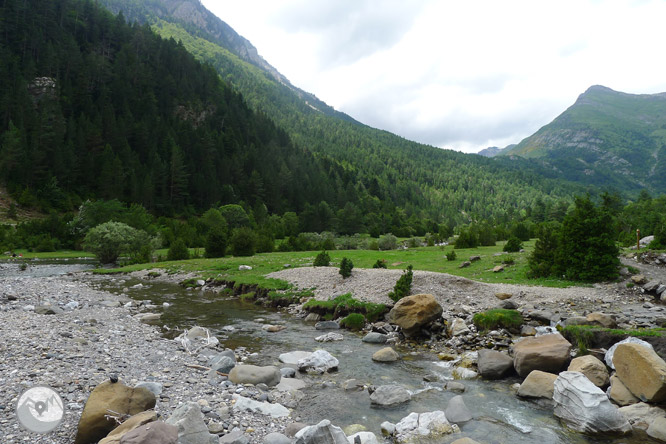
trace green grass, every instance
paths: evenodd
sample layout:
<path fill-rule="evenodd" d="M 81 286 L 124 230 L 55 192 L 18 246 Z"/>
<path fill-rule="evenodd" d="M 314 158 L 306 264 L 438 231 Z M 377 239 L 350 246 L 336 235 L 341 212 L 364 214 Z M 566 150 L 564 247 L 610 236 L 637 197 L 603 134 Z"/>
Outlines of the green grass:
<path fill-rule="evenodd" d="M 306 302 L 303 306 L 304 310 L 319 314 L 323 316 L 329 315 L 334 318 L 354 313 L 364 314 L 370 322 L 374 322 L 388 310 L 385 304 L 367 303 L 354 299 L 350 293 L 347 293 L 325 301 L 320 301 L 313 299 Z"/>
<path fill-rule="evenodd" d="M 600 333 L 605 333 L 618 336 L 631 336 L 640 338 L 643 337 L 658 337 L 666 335 L 666 328 L 638 329 L 629 330 L 619 329 L 613 329 L 590 325 L 573 325 L 564 327 L 557 327 L 564 337 L 568 338 L 571 342 L 575 342 L 578 348 L 582 354 L 586 354 L 589 348 L 594 342 L 594 335 Z"/>
<path fill-rule="evenodd" d="M 29 252 L 23 249 L 15 250 L 14 251 L 17 255 L 22 254 L 24 259 L 76 259 L 78 258 L 93 259 L 96 257 L 93 253 L 81 251 L 66 250 L 51 252 Z M 0 258 L 4 257 L 5 258 L 10 259 L 10 256 L 0 256 Z"/>
<path fill-rule="evenodd" d="M 499 309 L 492 309 L 484 312 L 476 313 L 473 317 L 473 324 L 480 330 L 490 330 L 498 328 L 506 328 L 511 329 L 520 327 L 524 322 L 521 314 L 517 310 Z"/>
<path fill-rule="evenodd" d="M 340 322 L 340 326 L 352 330 L 361 330 L 365 325 L 366 320 L 364 315 L 359 313 L 352 313 L 343 318 Z"/>

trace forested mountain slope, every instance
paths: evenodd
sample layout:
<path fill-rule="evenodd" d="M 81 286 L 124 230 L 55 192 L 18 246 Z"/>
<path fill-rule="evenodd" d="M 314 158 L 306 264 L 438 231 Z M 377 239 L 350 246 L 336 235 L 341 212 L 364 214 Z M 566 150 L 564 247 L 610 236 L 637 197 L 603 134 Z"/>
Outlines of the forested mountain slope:
<path fill-rule="evenodd" d="M 611 185 L 621 190 L 634 192 L 644 188 L 659 193 L 666 191 L 666 93 L 647 95 L 637 95 L 618 92 L 602 86 L 593 86 L 580 96 L 576 102 L 552 122 L 510 149 L 501 152 L 499 156 L 518 156 L 536 159 L 544 165 L 555 170 L 565 178 L 586 184 Z"/>

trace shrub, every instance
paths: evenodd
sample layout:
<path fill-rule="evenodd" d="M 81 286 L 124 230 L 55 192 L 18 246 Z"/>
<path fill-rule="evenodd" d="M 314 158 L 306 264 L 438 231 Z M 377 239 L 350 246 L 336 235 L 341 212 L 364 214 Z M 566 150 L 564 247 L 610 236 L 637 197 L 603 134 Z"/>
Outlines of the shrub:
<path fill-rule="evenodd" d="M 275 242 L 273 238 L 269 235 L 265 233 L 261 233 L 257 238 L 256 247 L 256 251 L 259 253 L 272 253 L 275 249 Z"/>
<path fill-rule="evenodd" d="M 487 311 L 474 314 L 472 321 L 479 330 L 488 330 L 500 328 L 514 329 L 520 327 L 523 323 L 522 315 L 517 310 L 499 309 L 492 309 Z"/>
<path fill-rule="evenodd" d="M 529 277 L 547 277 L 554 274 L 555 256 L 559 243 L 557 234 L 559 230 L 559 224 L 554 222 L 541 225 L 538 230 L 538 235 L 533 252 L 530 255 L 528 259 L 529 272 L 528 273 Z"/>
<path fill-rule="evenodd" d="M 152 251 L 154 247 L 154 240 L 143 231 L 131 227 L 123 223 L 117 222 L 106 222 L 95 227 L 89 230 L 84 240 L 85 249 L 95 254 L 101 263 L 115 263 L 121 254 L 127 254 L 132 258 L 140 257 L 145 255 L 146 250 Z"/>
<path fill-rule="evenodd" d="M 321 251 L 316 257 L 314 261 L 313 266 L 317 267 L 322 266 L 329 266 L 330 264 L 330 258 L 329 254 L 325 251 Z"/>
<path fill-rule="evenodd" d="M 171 244 L 167 254 L 167 260 L 171 261 L 185 260 L 190 258 L 189 251 L 185 243 L 182 239 L 178 238 Z"/>
<path fill-rule="evenodd" d="M 387 269 L 387 264 L 385 260 L 383 259 L 378 259 L 373 265 L 373 269 Z"/>
<path fill-rule="evenodd" d="M 410 294 L 411 290 L 411 286 L 413 277 L 413 268 L 410 264 L 400 277 L 396 283 L 394 287 L 393 291 L 389 292 L 388 296 L 395 302 Z"/>
<path fill-rule="evenodd" d="M 506 252 L 519 252 L 522 247 L 522 244 L 520 239 L 515 236 L 511 236 L 507 242 L 504 246 L 503 251 Z"/>
<path fill-rule="evenodd" d="M 340 326 L 347 328 L 351 330 L 361 330 L 365 326 L 366 320 L 364 315 L 359 313 L 352 313 L 343 318 L 340 322 Z"/>
<path fill-rule="evenodd" d="M 507 265 L 511 265 L 515 264 L 515 260 L 513 256 L 509 255 L 508 255 L 502 259 L 502 263 Z"/>
<path fill-rule="evenodd" d="M 227 238 L 226 231 L 224 228 L 217 226 L 213 226 L 208 232 L 206 236 L 205 247 L 205 256 L 208 258 L 213 258 L 224 257 L 227 247 Z"/>
<path fill-rule="evenodd" d="M 238 257 L 241 256 L 252 256 L 255 254 L 256 244 L 256 234 L 250 228 L 242 227 L 234 230 L 230 243 L 233 255 Z"/>
<path fill-rule="evenodd" d="M 328 237 L 320 243 L 320 247 L 324 250 L 335 250 L 336 248 L 335 243 L 333 238 L 329 237 Z"/>
<path fill-rule="evenodd" d="M 479 244 L 479 240 L 477 235 L 469 229 L 461 229 L 459 234 L 455 241 L 454 248 L 458 249 L 471 248 L 476 248 Z"/>
<path fill-rule="evenodd" d="M 341 262 L 340 266 L 339 273 L 345 279 L 351 276 L 353 267 L 353 262 L 349 259 L 345 257 L 344 257 Z"/>
<path fill-rule="evenodd" d="M 303 305 L 304 310 L 326 316 L 330 318 L 344 316 L 353 313 L 363 313 L 368 321 L 373 322 L 379 319 L 382 315 L 388 311 L 388 308 L 383 304 L 368 303 L 359 301 L 353 298 L 351 294 L 347 293 L 325 301 L 319 301 L 312 298 Z"/>
<path fill-rule="evenodd" d="M 457 258 L 455 250 L 451 250 L 450 252 L 446 253 L 446 259 L 449 261 L 453 261 Z"/>
<path fill-rule="evenodd" d="M 378 248 L 381 250 L 392 250 L 397 248 L 398 244 L 397 237 L 390 233 L 381 236 L 378 241 Z"/>

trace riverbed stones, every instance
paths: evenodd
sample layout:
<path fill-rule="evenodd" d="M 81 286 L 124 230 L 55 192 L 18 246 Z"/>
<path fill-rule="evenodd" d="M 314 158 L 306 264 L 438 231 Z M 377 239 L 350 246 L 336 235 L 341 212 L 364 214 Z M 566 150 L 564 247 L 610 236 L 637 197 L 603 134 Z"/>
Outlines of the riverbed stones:
<path fill-rule="evenodd" d="M 585 433 L 595 434 L 604 433 L 610 433 L 625 434 L 630 432 L 632 428 L 630 424 L 606 396 L 604 392 L 595 385 L 583 373 L 566 371 L 559 374 L 554 384 L 553 399 L 555 403 L 554 414 L 573 429 Z"/>
<path fill-rule="evenodd" d="M 464 437 L 456 440 L 451 443 L 452 444 L 479 444 L 478 442 L 468 437 Z"/>
<path fill-rule="evenodd" d="M 464 335 L 470 332 L 470 331 L 464 320 L 460 318 L 453 318 L 450 323 L 447 329 L 447 332 L 450 337 L 454 337 Z"/>
<path fill-rule="evenodd" d="M 148 410 L 134 415 L 115 428 L 103 439 L 98 444 L 119 444 L 122 437 L 129 432 L 143 425 L 157 420 L 157 416 L 156 412 L 152 410 Z"/>
<path fill-rule="evenodd" d="M 178 440 L 178 428 L 160 421 L 150 423 L 142 425 L 124 435 L 119 442 L 119 444 L 177 444 Z"/>
<path fill-rule="evenodd" d="M 640 400 L 629 391 L 616 374 L 613 374 L 610 378 L 610 386 L 608 391 L 608 395 L 611 400 L 620 406 L 625 406 L 633 404 L 640 402 Z"/>
<path fill-rule="evenodd" d="M 212 356 L 208 360 L 208 364 L 211 369 L 215 371 L 227 374 L 235 367 L 236 363 L 234 352 L 230 350 L 228 350 Z"/>
<path fill-rule="evenodd" d="M 315 329 L 318 330 L 336 330 L 340 329 L 339 323 L 336 321 L 320 321 L 315 324 Z"/>
<path fill-rule="evenodd" d="M 387 342 L 388 336 L 388 335 L 382 333 L 376 332 L 369 332 L 362 338 L 362 342 L 371 343 L 382 344 Z"/>
<path fill-rule="evenodd" d="M 597 358 L 591 355 L 585 355 L 574 358 L 571 362 L 568 368 L 568 371 L 575 371 L 583 373 L 588 379 L 598 387 L 603 388 L 609 384 L 609 373 L 604 363 L 603 363 Z"/>
<path fill-rule="evenodd" d="M 482 378 L 489 379 L 500 379 L 513 370 L 513 359 L 507 354 L 495 350 L 485 349 L 481 349 L 478 353 L 478 370 Z"/>
<path fill-rule="evenodd" d="M 520 386 L 517 392 L 518 396 L 526 398 L 536 398 L 553 399 L 554 383 L 558 376 L 558 375 L 537 370 L 534 370 L 527 376 Z"/>
<path fill-rule="evenodd" d="M 619 411 L 635 429 L 647 430 L 650 425 L 658 418 L 666 417 L 666 412 L 661 408 L 647 404 L 647 403 L 640 402 L 632 405 L 619 408 Z"/>
<path fill-rule="evenodd" d="M 276 387 L 277 390 L 283 392 L 289 392 L 295 390 L 299 390 L 305 388 L 307 385 L 303 380 L 294 378 L 283 378 L 280 382 Z"/>
<path fill-rule="evenodd" d="M 532 370 L 540 370 L 555 373 L 562 369 L 568 362 L 570 358 L 571 345 L 561 334 L 557 333 L 540 336 L 524 338 L 513 346 L 514 366 L 520 377 L 526 377 Z"/>
<path fill-rule="evenodd" d="M 442 307 L 435 299 L 433 295 L 427 294 L 419 294 L 401 298 L 391 310 L 388 315 L 388 321 L 399 326 L 406 337 L 410 337 L 418 335 L 423 327 L 440 318 L 443 311 Z"/>
<path fill-rule="evenodd" d="M 266 384 L 268 386 L 275 386 L 280 382 L 281 378 L 280 370 L 274 366 L 263 366 L 263 367 L 252 365 L 236 365 L 229 373 L 229 380 L 236 384 L 252 384 L 256 385 L 262 383 Z"/>
<path fill-rule="evenodd" d="M 271 403 L 264 401 L 260 402 L 234 393 L 233 398 L 235 402 L 233 407 L 234 411 L 249 411 L 276 418 L 289 416 L 289 409 L 277 403 Z"/>
<path fill-rule="evenodd" d="M 250 442 L 248 436 L 244 434 L 242 430 L 235 429 L 230 432 L 219 438 L 219 444 L 249 444 Z"/>
<path fill-rule="evenodd" d="M 263 440 L 263 444 L 291 444 L 291 439 L 285 435 L 277 432 L 273 432 L 266 435 Z"/>
<path fill-rule="evenodd" d="M 204 417 L 199 406 L 196 402 L 189 401 L 182 404 L 174 410 L 172 414 L 165 422 L 178 428 L 178 442 L 184 444 L 217 444 L 219 440 L 216 434 L 210 434 L 208 429 L 204 421 Z"/>
<path fill-rule="evenodd" d="M 320 342 L 328 342 L 341 341 L 345 338 L 342 334 L 333 332 L 329 332 L 327 333 L 319 336 L 315 338 L 315 341 Z"/>
<path fill-rule="evenodd" d="M 394 362 L 399 359 L 399 355 L 392 347 L 386 347 L 379 350 L 372 355 L 372 360 L 378 362 Z"/>
<path fill-rule="evenodd" d="M 617 375 L 627 388 L 637 397 L 643 401 L 652 402 L 660 402 L 666 400 L 666 362 L 661 358 L 654 351 L 639 344 L 626 343 L 618 346 L 612 359 L 616 369 Z"/>
<path fill-rule="evenodd" d="M 498 292 L 499 293 L 495 293 L 495 297 L 498 299 L 503 301 L 504 300 L 510 299 L 513 295 L 512 293 Z"/>
<path fill-rule="evenodd" d="M 586 315 L 586 321 L 591 325 L 598 325 L 605 328 L 617 328 L 617 323 L 613 316 L 605 313 L 598 312 L 594 312 Z"/>
<path fill-rule="evenodd" d="M 347 438 L 349 444 L 353 444 L 357 443 L 364 444 L 380 444 L 375 433 L 365 431 L 361 431 L 350 435 Z"/>
<path fill-rule="evenodd" d="M 645 341 L 635 337 L 630 336 L 625 339 L 616 343 L 609 348 L 604 356 L 604 360 L 607 366 L 614 370 L 615 370 L 615 366 L 613 362 L 613 358 L 615 351 L 620 344 L 633 343 L 638 344 L 653 350 L 653 346 L 649 343 Z"/>
<path fill-rule="evenodd" d="M 472 415 L 471 413 L 465 404 L 462 396 L 458 395 L 450 399 L 445 410 L 445 415 L 447 420 L 453 423 L 460 424 L 468 421 L 472 419 Z"/>
<path fill-rule="evenodd" d="M 399 385 L 384 385 L 376 388 L 376 389 L 370 396 L 371 404 L 373 405 L 385 407 L 398 405 L 407 402 L 411 400 L 411 394 L 403 387 Z"/>
<path fill-rule="evenodd" d="M 433 411 L 419 414 L 414 412 L 403 418 L 395 426 L 394 439 L 396 443 L 402 444 L 417 443 L 427 440 L 427 442 L 435 442 L 441 437 L 453 433 L 459 432 L 459 427 L 455 424 L 451 424 L 443 411 Z"/>
<path fill-rule="evenodd" d="M 335 426 L 328 420 L 323 420 L 315 425 L 306 427 L 298 431 L 295 436 L 295 444 L 349 444 L 346 436 L 340 427 Z"/>
<path fill-rule="evenodd" d="M 278 358 L 280 362 L 289 365 L 297 365 L 299 361 L 305 359 L 309 358 L 312 354 L 312 352 L 306 351 L 291 351 L 293 352 L 284 353 L 280 354 Z"/>
<path fill-rule="evenodd" d="M 635 284 L 637 285 L 641 285 L 647 283 L 647 279 L 644 275 L 640 274 L 636 275 L 634 275 L 631 277 L 631 281 Z"/>
<path fill-rule="evenodd" d="M 309 357 L 299 360 L 297 364 L 299 371 L 320 373 L 321 374 L 335 370 L 339 366 L 339 361 L 328 352 L 326 350 L 318 349 L 309 356 Z"/>
<path fill-rule="evenodd" d="M 118 424 L 112 419 L 106 419 L 109 409 L 122 415 L 133 415 L 154 408 L 156 403 L 156 396 L 146 388 L 131 388 L 120 382 L 105 381 L 97 386 L 91 393 L 86 403 L 79 422 L 75 444 L 86 444 L 99 441 L 107 435 Z"/>

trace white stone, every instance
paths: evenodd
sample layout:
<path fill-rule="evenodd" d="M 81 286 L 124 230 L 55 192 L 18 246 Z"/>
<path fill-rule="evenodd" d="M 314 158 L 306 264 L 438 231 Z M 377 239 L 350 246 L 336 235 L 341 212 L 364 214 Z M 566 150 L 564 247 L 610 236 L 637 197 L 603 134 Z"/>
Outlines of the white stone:
<path fill-rule="evenodd" d="M 312 352 L 302 351 L 291 351 L 293 352 L 284 353 L 280 354 L 278 358 L 280 362 L 290 365 L 297 365 L 300 360 L 309 358 L 312 354 Z"/>
<path fill-rule="evenodd" d="M 234 393 L 233 398 L 235 401 L 233 409 L 239 411 L 249 411 L 277 418 L 278 417 L 285 417 L 290 415 L 289 409 L 288 409 L 280 404 L 275 403 L 261 402 L 248 398 L 242 396 Z"/>
<path fill-rule="evenodd" d="M 313 371 L 319 373 L 324 373 L 337 368 L 340 362 L 328 352 L 318 348 L 310 357 L 298 360 L 298 369 L 304 371 Z"/>
<path fill-rule="evenodd" d="M 358 436 L 361 444 L 380 444 L 375 434 L 371 432 L 362 431 L 354 434 L 347 437 L 349 444 L 355 444 L 355 440 Z"/>

